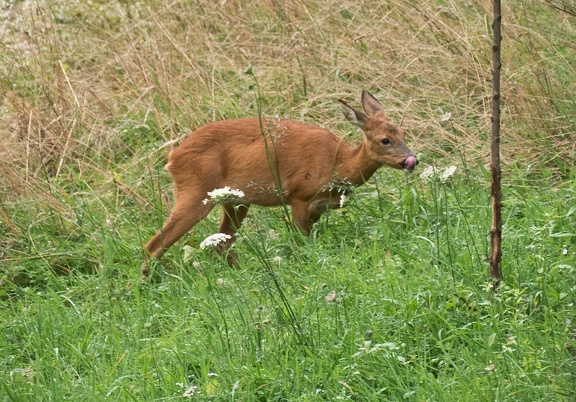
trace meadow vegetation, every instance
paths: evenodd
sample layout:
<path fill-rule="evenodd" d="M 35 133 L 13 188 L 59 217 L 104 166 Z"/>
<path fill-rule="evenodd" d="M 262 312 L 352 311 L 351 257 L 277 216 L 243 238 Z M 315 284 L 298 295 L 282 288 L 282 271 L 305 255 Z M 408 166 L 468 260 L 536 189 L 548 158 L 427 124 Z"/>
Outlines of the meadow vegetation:
<path fill-rule="evenodd" d="M 490 213 L 488 164 L 490 121 L 491 1 L 411 0 L 314 1 L 306 0 L 139 1 L 1 0 L 0 7 L 0 398 L 4 401 L 118 400 L 307 401 L 335 400 L 482 401 L 571 401 L 576 399 L 576 38 L 576 7 L 567 0 L 516 0 L 504 2 L 502 91 L 503 233 L 503 282 L 498 293 L 492 292 L 488 272 Z M 328 127 L 354 143 L 360 135 L 342 116 L 336 101 L 341 98 L 357 108 L 363 88 L 374 94 L 396 122 L 406 129 L 408 145 L 417 152 L 421 163 L 413 174 L 383 168 L 345 202 L 347 207 L 325 214 L 308 239 L 290 230 L 283 209 L 252 208 L 234 247 L 240 258 L 240 269 L 232 269 L 210 249 L 198 245 L 218 228 L 219 213 L 213 213 L 154 264 L 149 281 L 139 276 L 144 244 L 161 226 L 172 203 L 171 183 L 164 169 L 167 153 L 195 128 L 210 121 L 247 116 L 281 116 Z M 441 175 L 450 165 L 457 168 L 450 177 Z"/>

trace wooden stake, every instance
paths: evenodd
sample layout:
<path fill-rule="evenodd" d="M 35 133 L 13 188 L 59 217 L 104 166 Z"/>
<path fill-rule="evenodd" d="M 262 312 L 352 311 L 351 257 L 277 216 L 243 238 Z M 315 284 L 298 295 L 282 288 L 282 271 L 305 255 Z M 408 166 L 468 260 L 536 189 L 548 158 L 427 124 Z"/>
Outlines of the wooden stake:
<path fill-rule="evenodd" d="M 493 11 L 494 15 L 493 28 L 493 42 L 492 51 L 493 55 L 492 66 L 492 83 L 493 87 L 492 92 L 492 117 L 491 154 L 491 185 L 492 207 L 491 247 L 490 266 L 490 276 L 494 283 L 494 291 L 498 289 L 502 276 L 501 266 L 502 246 L 502 215 L 501 211 L 502 205 L 501 180 L 500 155 L 500 79 L 501 61 L 500 57 L 501 51 L 501 0 L 493 0 Z"/>

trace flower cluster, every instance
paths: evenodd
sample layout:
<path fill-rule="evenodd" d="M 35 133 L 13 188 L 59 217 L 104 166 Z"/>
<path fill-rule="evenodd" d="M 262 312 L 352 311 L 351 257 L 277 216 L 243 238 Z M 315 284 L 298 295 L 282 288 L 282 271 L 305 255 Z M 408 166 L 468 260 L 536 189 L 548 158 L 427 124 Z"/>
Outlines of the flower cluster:
<path fill-rule="evenodd" d="M 432 166 L 428 166 L 428 167 L 424 169 L 420 175 L 420 178 L 425 181 L 428 181 L 435 177 L 438 173 L 438 169 L 436 167 Z"/>
<path fill-rule="evenodd" d="M 452 117 L 452 116 L 451 112 L 445 112 L 440 108 L 438 108 L 438 110 L 441 114 L 440 121 L 443 122 L 450 121 Z"/>
<path fill-rule="evenodd" d="M 182 249 L 183 251 L 183 259 L 185 263 L 191 262 L 194 254 L 194 249 L 189 245 L 184 245 Z"/>
<path fill-rule="evenodd" d="M 429 166 L 420 174 L 420 178 L 425 181 L 439 180 L 442 183 L 448 183 L 451 179 L 455 172 L 457 168 L 456 166 L 450 166 L 446 167 L 444 171 L 442 172 L 434 166 Z"/>
<path fill-rule="evenodd" d="M 213 190 L 206 194 L 211 198 L 204 199 L 202 203 L 207 204 L 208 202 L 219 203 L 223 203 L 241 198 L 245 196 L 244 192 L 240 190 L 234 189 L 229 188 L 231 187 L 225 186 L 225 187 Z"/>
<path fill-rule="evenodd" d="M 183 397 L 188 398 L 190 398 L 196 395 L 196 391 L 198 390 L 198 387 L 193 385 L 186 389 L 187 390 L 183 393 Z"/>
<path fill-rule="evenodd" d="M 207 237 L 206 239 L 201 242 L 200 247 L 201 249 L 205 249 L 206 247 L 213 246 L 217 246 L 221 243 L 225 242 L 227 239 L 231 239 L 231 236 L 227 234 L 221 233 L 217 233 Z"/>

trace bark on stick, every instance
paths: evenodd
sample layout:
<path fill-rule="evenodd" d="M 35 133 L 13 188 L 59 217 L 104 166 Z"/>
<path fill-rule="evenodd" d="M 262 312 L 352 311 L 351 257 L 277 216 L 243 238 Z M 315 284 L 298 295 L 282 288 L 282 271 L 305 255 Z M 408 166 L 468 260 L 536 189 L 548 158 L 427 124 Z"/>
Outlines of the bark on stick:
<path fill-rule="evenodd" d="M 490 276 L 494 283 L 494 290 L 497 290 L 502 276 L 501 266 L 502 246 L 502 216 L 501 212 L 502 204 L 501 181 L 500 154 L 500 81 L 501 61 L 500 57 L 501 53 L 501 0 L 494 0 L 493 7 L 494 19 L 493 23 L 492 70 L 493 75 L 492 80 L 493 87 L 492 94 L 492 121 L 491 144 L 491 185 L 492 207 L 491 247 L 490 266 Z"/>

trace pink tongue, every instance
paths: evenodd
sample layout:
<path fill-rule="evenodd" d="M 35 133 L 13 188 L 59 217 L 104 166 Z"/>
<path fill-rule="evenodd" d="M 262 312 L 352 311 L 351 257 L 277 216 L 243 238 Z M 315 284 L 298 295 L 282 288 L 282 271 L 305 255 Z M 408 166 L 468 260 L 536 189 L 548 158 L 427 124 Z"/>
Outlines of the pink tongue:
<path fill-rule="evenodd" d="M 410 156 L 405 160 L 404 164 L 407 169 L 412 169 L 416 166 L 417 160 L 415 156 Z"/>

